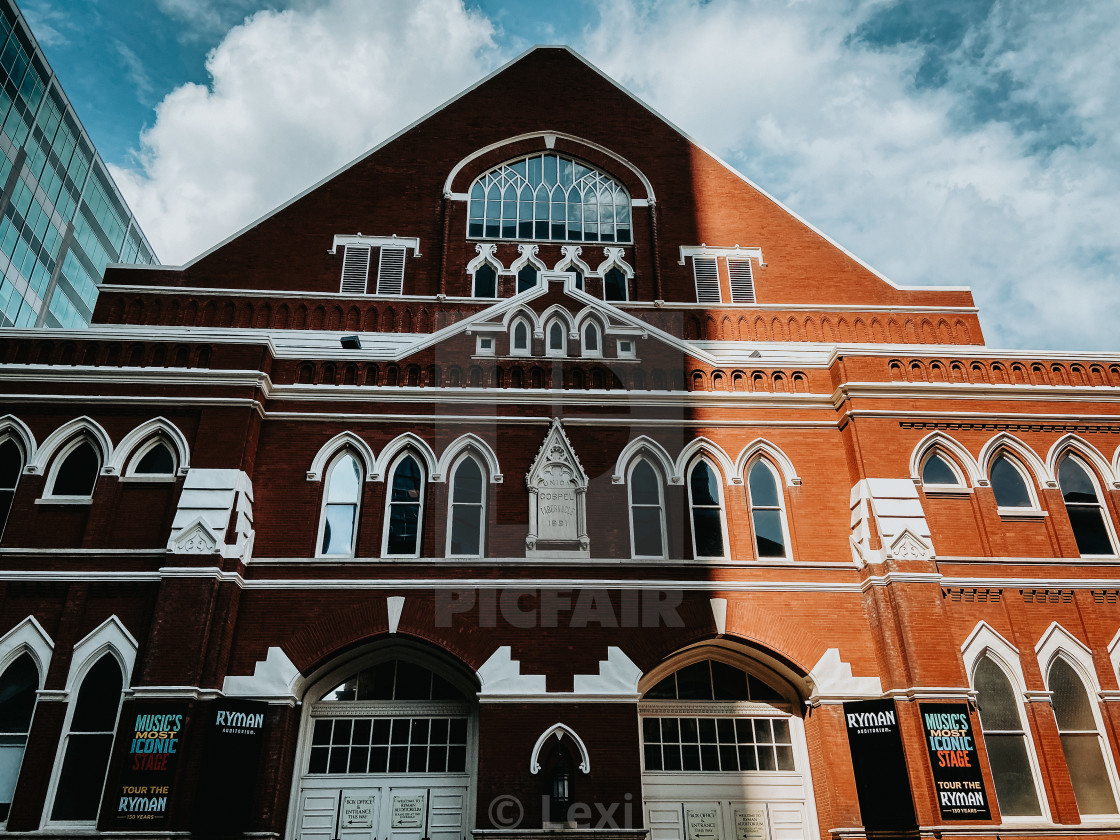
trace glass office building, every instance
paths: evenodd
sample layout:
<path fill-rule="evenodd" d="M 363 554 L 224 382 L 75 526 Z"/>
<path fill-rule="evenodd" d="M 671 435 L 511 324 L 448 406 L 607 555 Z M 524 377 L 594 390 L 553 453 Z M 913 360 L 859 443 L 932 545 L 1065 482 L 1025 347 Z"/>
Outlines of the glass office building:
<path fill-rule="evenodd" d="M 103 271 L 109 263 L 155 263 L 154 254 L 78 119 L 18 8 L 11 0 L 0 0 L 0 159 L 0 272 L 0 326 L 78 328 L 89 324 Z"/>

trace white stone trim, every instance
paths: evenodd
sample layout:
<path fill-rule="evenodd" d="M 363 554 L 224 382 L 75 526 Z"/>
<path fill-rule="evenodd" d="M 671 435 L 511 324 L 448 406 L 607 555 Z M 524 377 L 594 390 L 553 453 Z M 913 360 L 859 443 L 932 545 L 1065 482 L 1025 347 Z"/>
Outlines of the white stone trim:
<path fill-rule="evenodd" d="M 450 481 L 451 467 L 464 453 L 473 453 L 482 461 L 485 469 L 489 474 L 489 483 L 496 484 L 503 483 L 503 476 L 497 456 L 493 449 L 484 439 L 473 433 L 467 433 L 460 436 L 448 444 L 439 458 L 432 481 Z"/>
<path fill-rule="evenodd" d="M 121 667 L 124 687 L 130 686 L 138 648 L 138 642 L 116 615 L 112 615 L 74 646 L 64 691 L 71 695 L 77 689 L 88 670 L 106 653 L 111 653 Z"/>
<path fill-rule="evenodd" d="M 691 440 L 683 447 L 676 460 L 674 466 L 673 475 L 678 476 L 687 484 L 687 477 L 693 461 L 698 457 L 705 455 L 717 465 L 717 469 L 722 473 L 724 481 L 727 485 L 741 485 L 744 481 L 724 449 L 704 435 Z"/>
<path fill-rule="evenodd" d="M 977 458 L 978 464 L 985 479 L 990 475 L 992 461 L 1004 450 L 1016 456 L 1013 460 L 1018 460 L 1026 469 L 1028 474 L 1023 476 L 1034 499 L 1035 508 L 1038 509 L 1038 499 L 1033 487 L 1038 486 L 1053 488 L 1057 487 L 1056 479 L 1046 465 L 1032 449 L 1015 436 L 1006 432 L 1001 432 L 990 439 L 984 444 Z"/>
<path fill-rule="evenodd" d="M 1067 433 L 1057 440 L 1050 448 L 1046 457 L 1046 465 L 1049 472 L 1057 480 L 1059 462 L 1069 453 L 1079 455 L 1090 467 L 1090 472 L 1096 472 L 1096 480 L 1102 481 L 1108 489 L 1120 489 L 1116 474 L 1108 460 L 1092 445 L 1074 433 Z"/>
<path fill-rule="evenodd" d="M 481 243 L 475 245 L 477 256 L 468 262 L 466 268 L 466 273 L 473 276 L 476 270 L 484 264 L 489 263 L 495 270 L 498 275 L 504 274 L 508 272 L 496 254 L 497 245 L 494 243 Z"/>
<path fill-rule="evenodd" d="M 386 598 L 388 626 L 388 632 L 392 635 L 397 633 L 404 606 L 406 600 L 404 596 L 390 596 Z"/>
<path fill-rule="evenodd" d="M 733 247 L 719 247 L 702 244 L 698 246 L 680 246 L 678 265 L 685 266 L 687 258 L 698 256 L 702 257 L 742 259 L 752 259 L 757 261 L 759 265 L 764 267 L 764 263 L 761 248 L 757 247 L 751 247 L 743 248 L 737 244 Z"/>
<path fill-rule="evenodd" d="M 559 742 L 566 735 L 570 737 L 578 747 L 582 759 L 578 769 L 585 774 L 590 773 L 590 760 L 588 751 L 583 741 L 573 729 L 562 723 L 556 723 L 544 731 L 537 740 L 531 753 L 529 766 L 531 775 L 537 775 L 542 768 L 539 762 L 540 753 L 549 736 L 554 736 Z"/>
<path fill-rule="evenodd" d="M 631 462 L 641 457 L 651 460 L 660 468 L 662 476 L 667 483 L 680 484 L 682 479 L 673 460 L 661 444 L 644 434 L 631 440 L 624 446 L 616 460 L 612 476 L 612 484 L 628 483 Z"/>
<path fill-rule="evenodd" d="M 286 699 L 297 700 L 296 687 L 301 675 L 298 669 L 280 647 L 272 646 L 267 649 L 266 659 L 256 661 L 252 676 L 229 675 L 225 677 L 223 684 L 223 692 L 226 696 L 259 699 Z"/>
<path fill-rule="evenodd" d="M 480 699 L 496 695 L 547 695 L 545 675 L 522 674 L 519 661 L 512 658 L 512 648 L 508 644 L 497 648 L 478 669 L 477 674 L 481 683 L 479 694 Z"/>
<path fill-rule="evenodd" d="M 414 257 L 420 257 L 420 240 L 416 237 L 400 237 L 395 234 L 388 236 L 366 236 L 359 233 L 355 235 L 334 235 L 331 248 L 327 254 L 336 255 L 338 247 L 350 245 L 372 247 L 391 247 L 407 249 L 412 249 Z"/>
<path fill-rule="evenodd" d="M 22 453 L 24 468 L 21 472 L 28 472 L 28 468 L 35 458 L 37 447 L 33 433 L 23 421 L 11 414 L 0 417 L 0 442 L 9 439 L 15 440 Z"/>
<path fill-rule="evenodd" d="M 26 465 L 24 473 L 34 475 L 41 474 L 54 461 L 56 453 L 79 436 L 87 436 L 99 451 L 102 467 L 101 472 L 108 474 L 108 465 L 113 455 L 113 444 L 108 434 L 101 425 L 86 415 L 67 422 L 50 434 L 37 449 Z M 53 482 L 48 481 L 48 487 Z"/>
<path fill-rule="evenodd" d="M 519 271 L 528 264 L 534 267 L 539 273 L 537 285 L 544 285 L 543 274 L 549 270 L 542 260 L 538 257 L 539 245 L 534 242 L 522 242 L 517 245 L 519 255 L 511 264 L 506 273 L 516 277 Z M 565 280 L 570 279 L 565 276 Z"/>
<path fill-rule="evenodd" d="M 322 446 L 314 457 L 307 473 L 307 481 L 321 481 L 325 470 L 329 462 L 344 449 L 352 450 L 363 468 L 364 481 L 372 481 L 375 477 L 375 467 L 377 459 L 372 449 L 366 441 L 356 434 L 349 431 L 344 431 L 331 438 Z"/>
<path fill-rule="evenodd" d="M 738 456 L 735 466 L 735 474 L 745 482 L 747 470 L 755 460 L 763 458 L 769 461 L 777 470 L 786 486 L 791 487 L 800 486 L 802 482 L 791 460 L 780 447 L 762 438 L 757 438 L 745 446 Z"/>
<path fill-rule="evenodd" d="M 948 456 L 947 462 L 958 474 L 962 467 L 966 476 L 959 476 L 962 480 L 961 489 L 967 486 L 984 486 L 985 476 L 981 473 L 977 462 L 964 446 L 950 436 L 940 431 L 934 431 L 927 435 L 915 446 L 910 459 L 910 475 L 916 485 L 922 485 L 921 472 L 927 457 L 932 451 L 940 450 Z M 949 488 L 949 485 L 937 485 L 933 489 Z"/>
<path fill-rule="evenodd" d="M 387 481 L 391 466 L 395 468 L 395 462 L 400 454 L 406 451 L 410 451 L 414 453 L 425 468 L 427 474 L 424 480 L 438 482 L 443 479 L 437 477 L 438 470 L 436 457 L 427 442 L 412 432 L 405 432 L 393 439 L 383 448 L 374 465 L 372 480 L 379 482 Z"/>
<path fill-rule="evenodd" d="M 1119 628 L 1108 646 L 1109 657 L 1112 664 L 1114 677 L 1120 680 L 1120 630 Z"/>
<path fill-rule="evenodd" d="M 882 697 L 882 686 L 880 677 L 855 677 L 850 663 L 841 660 L 839 648 L 828 648 L 809 672 L 808 678 L 811 686 L 810 703 L 816 704 L 826 700 L 832 701 L 877 698 Z"/>
<path fill-rule="evenodd" d="M 28 616 L 0 638 L 0 676 L 4 673 L 11 664 L 25 652 L 30 655 L 38 670 L 38 688 L 43 689 L 54 647 L 53 641 L 34 616 Z"/>
<path fill-rule="evenodd" d="M 185 475 L 190 466 L 190 458 L 189 445 L 180 428 L 161 416 L 144 422 L 125 435 L 115 449 L 108 464 L 107 472 L 130 476 L 135 474 L 136 464 L 151 446 L 144 446 L 158 441 L 168 444 L 175 456 L 176 464 L 175 474 Z"/>
<path fill-rule="evenodd" d="M 582 247 L 575 245 L 561 245 L 562 258 L 554 266 L 553 271 L 571 273 L 574 267 L 582 273 L 585 281 L 588 276 L 594 276 L 594 270 L 580 258 L 582 251 Z"/>

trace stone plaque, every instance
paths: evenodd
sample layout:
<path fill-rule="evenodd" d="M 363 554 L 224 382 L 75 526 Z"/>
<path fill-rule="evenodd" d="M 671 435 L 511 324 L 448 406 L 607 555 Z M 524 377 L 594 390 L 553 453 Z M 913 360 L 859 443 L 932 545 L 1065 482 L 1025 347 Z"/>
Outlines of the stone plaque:
<path fill-rule="evenodd" d="M 577 482 L 570 467 L 560 464 L 550 464 L 544 470 L 538 481 L 537 500 L 538 522 L 538 540 L 551 540 L 574 541 L 578 540 L 577 518 L 576 514 L 578 501 L 576 492 Z"/>
<path fill-rule="evenodd" d="M 426 801 L 424 794 L 412 796 L 394 796 L 391 817 L 391 829 L 423 829 L 424 814 Z"/>
<path fill-rule="evenodd" d="M 527 556 L 589 556 L 589 541 L 586 531 L 585 503 L 588 480 L 558 419 L 554 419 L 547 435 L 526 478 L 530 498 L 529 533 L 526 539 Z"/>
<path fill-rule="evenodd" d="M 720 816 L 718 807 L 710 808 L 689 808 L 685 810 L 686 828 L 686 840 L 720 840 Z"/>
<path fill-rule="evenodd" d="M 375 795 L 361 796 L 350 796 L 344 795 L 340 811 L 340 827 L 348 829 L 357 828 L 373 828 L 373 813 L 375 805 Z"/>
<path fill-rule="evenodd" d="M 735 840 L 770 840 L 769 829 L 765 805 L 740 807 L 734 810 Z"/>

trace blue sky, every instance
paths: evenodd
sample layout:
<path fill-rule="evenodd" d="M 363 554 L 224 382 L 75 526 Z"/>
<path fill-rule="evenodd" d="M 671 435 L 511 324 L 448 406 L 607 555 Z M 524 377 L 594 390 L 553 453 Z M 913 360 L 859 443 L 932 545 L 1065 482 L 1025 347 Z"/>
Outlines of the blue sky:
<path fill-rule="evenodd" d="M 990 346 L 1116 351 L 1120 342 L 1120 108 L 1120 4 L 1112 0 L 1063 4 L 1045 0 L 574 0 L 277 0 L 23 0 L 22 6 L 76 109 L 165 263 L 188 260 L 361 153 L 534 43 L 567 43 L 816 226 L 901 285 L 972 285 Z"/>

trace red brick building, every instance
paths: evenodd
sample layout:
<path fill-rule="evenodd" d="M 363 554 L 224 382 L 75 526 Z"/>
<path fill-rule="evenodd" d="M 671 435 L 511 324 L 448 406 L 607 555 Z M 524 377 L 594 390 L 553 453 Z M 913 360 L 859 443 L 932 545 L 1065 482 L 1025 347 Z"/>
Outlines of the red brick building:
<path fill-rule="evenodd" d="M 854 258 L 566 49 L 539 47 L 185 267 L 110 267 L 88 331 L 3 331 L 0 437 L 0 809 L 7 832 L 44 836 L 94 832 L 411 840 L 545 836 L 686 840 L 774 840 L 895 834 L 984 837 L 1117 836 L 1118 810 L 1120 357 L 989 350 L 967 288 L 900 288 Z"/>

